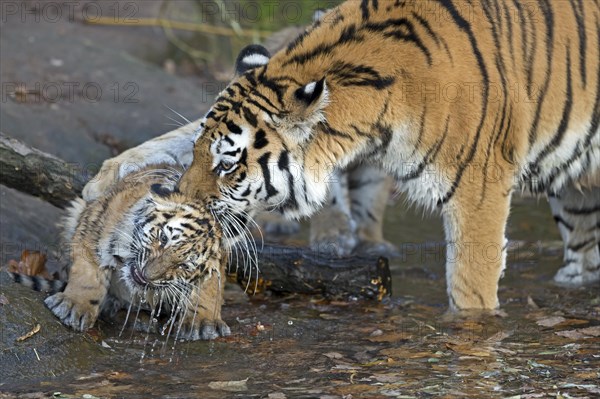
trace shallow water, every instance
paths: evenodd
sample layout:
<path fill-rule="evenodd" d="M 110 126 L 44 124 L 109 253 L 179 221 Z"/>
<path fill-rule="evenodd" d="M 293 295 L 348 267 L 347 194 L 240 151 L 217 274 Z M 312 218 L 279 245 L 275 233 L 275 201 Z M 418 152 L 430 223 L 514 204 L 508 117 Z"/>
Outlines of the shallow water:
<path fill-rule="evenodd" d="M 559 235 L 544 201 L 516 199 L 507 234 L 512 241 L 506 274 L 501 282 L 500 295 L 503 310 L 495 315 L 446 315 L 447 301 L 445 291 L 441 221 L 436 217 L 422 217 L 420 212 L 394 207 L 390 211 L 386 228 L 387 237 L 399 246 L 401 255 L 392 261 L 394 297 L 382 303 L 349 301 L 304 297 L 245 296 L 236 286 L 227 290 L 224 317 L 234 332 L 233 336 L 213 342 L 165 343 L 164 337 L 126 330 L 119 338 L 120 326 L 103 323 L 92 332 L 93 338 L 113 351 L 112 355 L 90 363 L 89 369 L 22 387 L 2 387 L 9 391 L 32 392 L 31 397 L 48 397 L 60 390 L 58 397 L 87 397 L 168 398 L 220 398 L 227 397 L 286 398 L 473 397 L 600 397 L 600 287 L 570 288 L 556 287 L 551 280 L 561 263 L 562 252 Z"/>

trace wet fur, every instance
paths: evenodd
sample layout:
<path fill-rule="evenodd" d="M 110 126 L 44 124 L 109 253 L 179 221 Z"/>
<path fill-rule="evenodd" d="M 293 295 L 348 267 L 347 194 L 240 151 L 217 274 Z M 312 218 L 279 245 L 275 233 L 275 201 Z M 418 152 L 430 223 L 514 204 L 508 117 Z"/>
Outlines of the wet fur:
<path fill-rule="evenodd" d="M 74 201 L 64 221 L 64 235 L 71 248 L 72 260 L 67 284 L 63 292 L 59 292 L 45 299 L 46 306 L 65 324 L 76 330 L 85 330 L 93 326 L 101 311 L 111 311 L 130 304 L 137 306 L 141 300 L 152 309 L 159 307 L 175 316 L 182 327 L 179 337 L 189 339 L 209 339 L 229 334 L 229 328 L 221 319 L 222 294 L 225 275 L 226 257 L 221 256 L 221 233 L 211 213 L 201 206 L 188 202 L 183 195 L 169 192 L 182 170 L 162 165 L 150 165 L 126 177 L 113 188 L 97 199 L 88 203 L 81 200 Z M 164 192 L 159 194 L 151 193 L 151 186 L 160 184 Z"/>

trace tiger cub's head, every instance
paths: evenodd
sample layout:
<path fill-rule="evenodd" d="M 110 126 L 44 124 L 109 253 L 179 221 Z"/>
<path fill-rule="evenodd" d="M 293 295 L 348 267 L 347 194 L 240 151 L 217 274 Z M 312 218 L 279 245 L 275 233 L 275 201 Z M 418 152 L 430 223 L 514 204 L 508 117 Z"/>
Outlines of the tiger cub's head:
<path fill-rule="evenodd" d="M 328 91 L 325 79 L 321 77 L 305 81 L 301 77 L 289 76 L 269 77 L 267 72 L 271 62 L 268 50 L 256 44 L 243 49 L 238 58 L 236 68 L 237 77 L 220 95 L 199 126 L 200 135 L 195 143 L 193 163 L 180 180 L 179 189 L 188 196 L 202 200 L 212 209 L 232 215 L 242 220 L 260 210 L 272 210 L 279 211 L 291 217 L 299 217 L 308 215 L 325 200 L 328 186 L 327 179 L 332 166 L 329 159 L 306 159 L 312 156 L 309 147 L 314 148 L 316 126 L 325 122 L 325 109 L 328 103 Z M 336 148 L 323 148 L 325 154 Z"/>
<path fill-rule="evenodd" d="M 161 191 L 153 186 L 153 192 L 141 199 L 133 208 L 128 219 L 131 234 L 128 247 L 123 252 L 127 255 L 122 258 L 122 276 L 131 291 L 171 289 L 180 294 L 214 272 L 218 273 L 221 260 L 221 231 L 211 213 L 201 205 L 195 202 L 186 200 L 181 194 Z"/>

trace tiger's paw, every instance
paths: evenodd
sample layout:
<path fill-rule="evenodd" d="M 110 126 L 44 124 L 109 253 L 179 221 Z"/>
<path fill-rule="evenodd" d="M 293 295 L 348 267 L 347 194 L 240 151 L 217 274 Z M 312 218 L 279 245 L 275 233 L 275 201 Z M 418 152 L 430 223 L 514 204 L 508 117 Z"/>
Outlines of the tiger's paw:
<path fill-rule="evenodd" d="M 328 211 L 316 216 L 311 219 L 311 223 L 310 246 L 312 250 L 326 256 L 334 256 L 341 257 L 348 256 L 352 253 L 358 242 L 355 223 L 349 216 L 342 212 L 328 210 Z"/>
<path fill-rule="evenodd" d="M 275 237 L 283 235 L 292 235 L 298 233 L 300 230 L 300 223 L 293 220 L 288 220 L 278 214 L 270 212 L 265 212 L 258 215 L 255 220 L 265 234 Z"/>
<path fill-rule="evenodd" d="M 88 301 L 88 303 L 82 303 L 74 300 L 61 292 L 48 297 L 44 301 L 47 307 L 60 319 L 63 324 L 72 328 L 77 331 L 84 331 L 92 327 L 95 323 L 98 317 L 99 309 L 99 303 L 93 304 Z"/>
<path fill-rule="evenodd" d="M 559 269 L 554 278 L 555 282 L 562 285 L 579 286 L 593 283 L 600 282 L 600 264 L 596 268 L 590 267 L 587 268 L 579 262 L 572 262 Z"/>
<path fill-rule="evenodd" d="M 231 335 L 231 330 L 225 322 L 219 319 L 214 320 L 204 319 L 199 322 L 194 324 L 196 325 L 191 327 L 188 325 L 183 327 L 183 334 L 179 335 L 183 339 L 191 341 L 198 340 L 213 340 L 220 337 L 225 337 Z"/>
<path fill-rule="evenodd" d="M 90 179 L 83 189 L 82 194 L 83 199 L 88 202 L 96 199 L 110 191 L 115 186 L 119 180 L 120 167 L 120 163 L 112 158 L 104 161 L 100 170 L 95 176 Z"/>
<path fill-rule="evenodd" d="M 397 247 L 393 244 L 385 240 L 381 241 L 361 241 L 354 249 L 354 254 L 365 255 L 373 255 L 390 257 L 394 257 L 399 256 L 399 251 Z"/>

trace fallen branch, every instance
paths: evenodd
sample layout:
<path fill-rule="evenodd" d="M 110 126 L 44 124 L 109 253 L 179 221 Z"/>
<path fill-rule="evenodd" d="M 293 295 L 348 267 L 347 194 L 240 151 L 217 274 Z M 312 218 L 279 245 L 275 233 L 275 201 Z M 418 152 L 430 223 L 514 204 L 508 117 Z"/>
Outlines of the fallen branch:
<path fill-rule="evenodd" d="M 72 200 L 80 194 L 86 182 L 73 166 L 58 158 L 31 147 L 15 139 L 10 138 L 0 132 L 0 168 L 1 184 L 40 198 L 63 209 Z"/>
<path fill-rule="evenodd" d="M 305 247 L 295 247 L 275 245 L 266 245 L 258 254 L 260 272 L 256 281 L 256 274 L 237 272 L 238 283 L 250 292 L 268 290 L 279 293 L 321 294 L 327 296 L 354 296 L 362 298 L 381 300 L 383 297 L 391 295 L 391 276 L 387 258 L 374 256 L 357 256 L 342 258 L 332 258 L 316 253 Z"/>
<path fill-rule="evenodd" d="M 387 258 L 357 256 L 340 259 L 333 259 L 316 253 L 307 248 L 270 245 L 266 245 L 258 254 L 258 259 L 260 271 L 259 276 L 238 273 L 237 280 L 244 288 L 248 287 L 251 293 L 254 289 L 285 293 L 320 294 L 328 296 L 352 296 L 380 300 L 391 293 L 391 279 Z M 85 184 L 85 180 L 78 169 L 58 158 L 28 146 L 17 140 L 8 137 L 0 133 L 0 153 L 1 183 L 15 189 L 38 197 L 60 207 L 65 207 L 69 202 L 80 194 Z M 236 269 L 233 264 L 230 269 Z"/>

